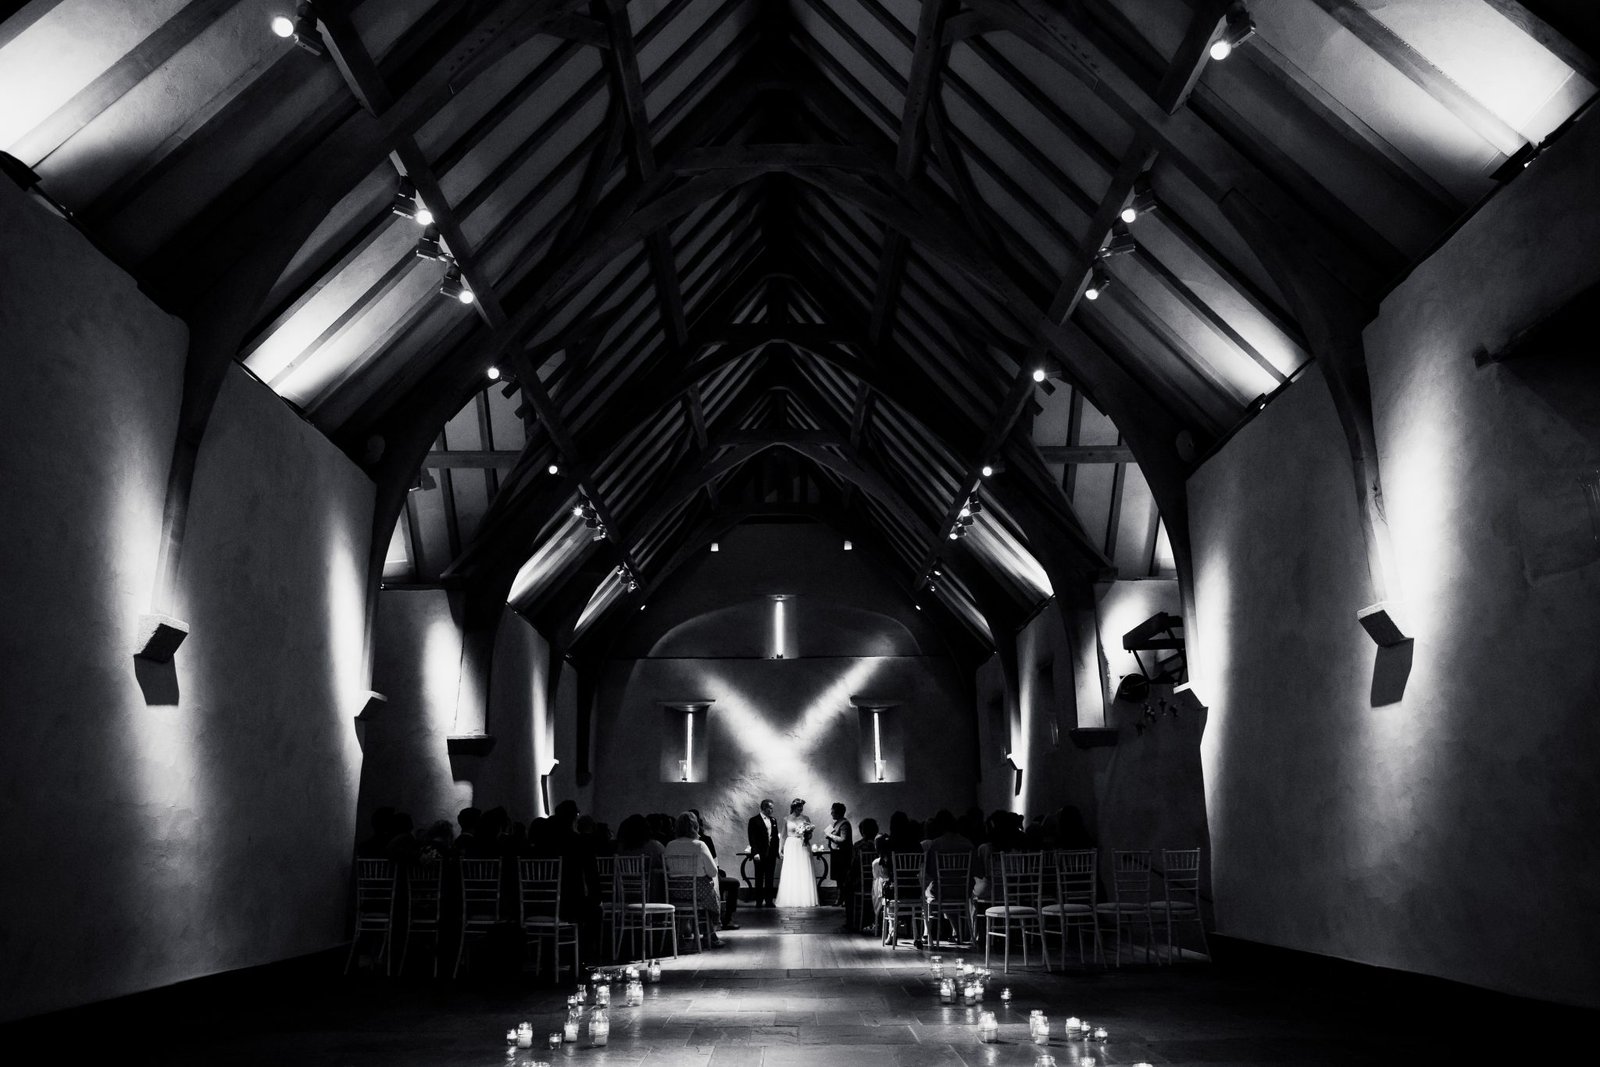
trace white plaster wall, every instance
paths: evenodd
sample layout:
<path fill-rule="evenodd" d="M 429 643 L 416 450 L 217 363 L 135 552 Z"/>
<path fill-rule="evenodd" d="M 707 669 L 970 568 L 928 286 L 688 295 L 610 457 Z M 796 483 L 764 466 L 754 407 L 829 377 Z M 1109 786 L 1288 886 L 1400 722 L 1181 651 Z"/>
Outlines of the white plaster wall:
<path fill-rule="evenodd" d="M 1200 634 L 1199 695 L 1213 709 L 1204 745 L 1219 930 L 1241 937 L 1571 1003 L 1600 1006 L 1600 917 L 1592 889 L 1600 873 L 1597 699 L 1600 695 L 1600 558 L 1577 478 L 1600 463 L 1600 384 L 1593 357 L 1533 353 L 1526 361 L 1478 369 L 1473 361 L 1600 276 L 1600 132 L 1590 120 L 1549 151 L 1397 288 L 1366 332 L 1384 484 L 1415 657 L 1402 700 L 1373 706 L 1375 650 L 1353 620 L 1367 583 L 1346 454 L 1324 383 L 1311 374 L 1253 422 L 1189 481 Z"/>
<path fill-rule="evenodd" d="M 342 940 L 359 750 L 350 721 L 360 694 L 361 603 L 372 493 L 370 482 L 328 443 L 241 371 L 229 375 L 199 461 L 177 607 L 193 628 L 172 669 L 143 676 L 159 703 L 147 704 L 132 658 L 138 614 L 148 609 L 186 342 L 184 325 L 158 311 L 87 243 L 6 183 L 0 187 L 0 329 L 6 387 L 0 390 L 0 584 L 7 602 L 0 624 L 0 722 L 0 832 L 23 848 L 0 887 L 0 1018 L 14 1018 L 330 947 Z"/>

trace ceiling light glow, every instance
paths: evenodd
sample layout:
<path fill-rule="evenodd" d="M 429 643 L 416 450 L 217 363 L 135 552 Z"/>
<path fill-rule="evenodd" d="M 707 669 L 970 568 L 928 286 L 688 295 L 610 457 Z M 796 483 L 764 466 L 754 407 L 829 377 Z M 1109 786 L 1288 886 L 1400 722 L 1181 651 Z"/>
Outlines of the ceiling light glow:
<path fill-rule="evenodd" d="M 287 15 L 279 14 L 272 17 L 270 24 L 272 32 L 280 38 L 287 39 L 294 34 L 294 20 Z"/>

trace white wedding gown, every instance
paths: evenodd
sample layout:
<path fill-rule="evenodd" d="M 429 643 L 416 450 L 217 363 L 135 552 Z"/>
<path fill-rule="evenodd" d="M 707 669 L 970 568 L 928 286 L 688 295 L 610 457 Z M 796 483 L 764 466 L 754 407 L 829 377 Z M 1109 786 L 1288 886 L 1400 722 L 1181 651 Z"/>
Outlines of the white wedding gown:
<path fill-rule="evenodd" d="M 804 840 L 805 821 L 791 818 L 786 821 L 781 870 L 775 904 L 780 907 L 818 907 L 817 887 L 810 846 Z"/>

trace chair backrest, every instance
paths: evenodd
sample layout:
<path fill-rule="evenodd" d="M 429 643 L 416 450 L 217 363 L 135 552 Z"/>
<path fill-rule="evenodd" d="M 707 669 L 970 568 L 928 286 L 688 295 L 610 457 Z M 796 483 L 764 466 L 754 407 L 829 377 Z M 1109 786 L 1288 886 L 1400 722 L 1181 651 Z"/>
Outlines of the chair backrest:
<path fill-rule="evenodd" d="M 1000 855 L 1000 902 L 1007 907 L 1037 907 L 1040 901 L 1043 861 L 1041 852 L 1008 852 Z"/>
<path fill-rule="evenodd" d="M 396 866 L 393 861 L 384 859 L 358 859 L 356 873 L 356 906 L 358 914 L 367 916 L 392 914 L 396 884 Z"/>
<path fill-rule="evenodd" d="M 894 852 L 892 856 L 893 871 L 892 886 L 893 895 L 898 899 L 907 900 L 917 900 L 921 898 L 922 888 L 921 876 L 924 862 L 924 854 L 920 852 Z"/>
<path fill-rule="evenodd" d="M 630 905 L 644 903 L 647 899 L 648 875 L 646 857 L 642 855 L 620 855 L 613 858 L 614 862 L 615 898 L 618 903 Z"/>
<path fill-rule="evenodd" d="M 1057 900 L 1063 904 L 1082 904 L 1094 906 L 1097 895 L 1097 851 L 1085 850 L 1057 851 L 1054 855 L 1054 866 L 1057 888 Z"/>
<path fill-rule="evenodd" d="M 667 894 L 667 903 L 692 910 L 696 907 L 697 897 L 696 881 L 701 875 L 700 866 L 695 857 L 680 855 L 667 855 L 665 859 L 665 871 Z"/>
<path fill-rule="evenodd" d="M 438 920 L 442 899 L 442 884 L 443 864 L 437 861 L 411 864 L 407 873 L 409 915 L 413 921 Z"/>
<path fill-rule="evenodd" d="M 597 856 L 595 860 L 597 876 L 597 888 L 599 901 L 603 906 L 613 903 L 617 896 L 616 873 L 616 858 L 612 856 Z"/>
<path fill-rule="evenodd" d="M 876 857 L 876 853 L 865 849 L 859 849 L 856 854 L 854 860 L 857 866 L 857 876 L 854 888 L 856 892 L 870 893 L 872 885 L 872 864 Z"/>
<path fill-rule="evenodd" d="M 1147 904 L 1149 899 L 1151 866 L 1149 850 L 1114 850 L 1112 879 L 1113 899 L 1120 904 Z"/>
<path fill-rule="evenodd" d="M 521 858 L 518 862 L 520 920 L 524 923 L 533 918 L 555 919 L 560 916 L 560 898 L 562 858 Z"/>
<path fill-rule="evenodd" d="M 1200 848 L 1179 850 L 1163 850 L 1164 872 L 1162 876 L 1167 898 L 1179 899 L 1198 902 Z"/>
<path fill-rule="evenodd" d="M 501 862 L 498 858 L 490 859 L 461 859 L 460 864 L 460 875 L 462 888 L 463 918 L 466 922 L 484 924 L 496 922 L 499 918 L 501 885 Z"/>
<path fill-rule="evenodd" d="M 942 905 L 966 907 L 971 881 L 972 852 L 935 852 L 935 874 L 931 882 L 935 902 Z"/>

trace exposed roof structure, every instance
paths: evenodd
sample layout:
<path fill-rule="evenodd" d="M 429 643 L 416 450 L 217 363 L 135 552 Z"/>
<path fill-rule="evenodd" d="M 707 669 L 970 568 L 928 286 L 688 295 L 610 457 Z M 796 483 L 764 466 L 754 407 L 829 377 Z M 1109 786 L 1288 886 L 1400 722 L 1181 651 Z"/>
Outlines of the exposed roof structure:
<path fill-rule="evenodd" d="M 192 327 L 182 421 L 191 469 L 223 370 L 237 359 L 375 476 L 386 579 L 486 583 L 563 645 L 595 639 L 628 596 L 644 597 L 733 524 L 801 514 L 833 525 L 978 645 L 1065 588 L 1108 575 L 1172 574 L 1186 567 L 1182 480 L 1196 462 L 1315 359 L 1326 363 L 1359 466 L 1363 377 L 1319 319 L 1370 312 L 1390 286 L 1584 107 L 1600 84 L 1584 14 L 1530 0 L 1258 0 L 1245 10 L 1218 0 L 633 0 L 377 0 L 301 5 L 294 43 L 268 29 L 284 0 L 33 0 L 0 25 L 0 143 L 152 297 Z M 168 502 L 168 547 L 181 545 L 186 478 L 181 445 Z M 1221 62 L 1210 49 L 1249 17 L 1256 33 Z M 1309 271 L 1339 297 L 1319 306 L 1300 275 Z M 447 277 L 471 294 L 471 304 L 439 294 Z"/>

